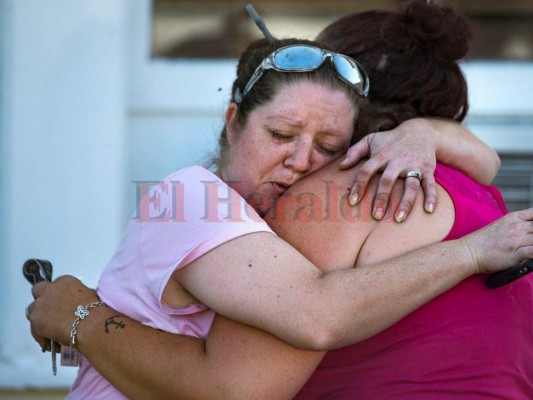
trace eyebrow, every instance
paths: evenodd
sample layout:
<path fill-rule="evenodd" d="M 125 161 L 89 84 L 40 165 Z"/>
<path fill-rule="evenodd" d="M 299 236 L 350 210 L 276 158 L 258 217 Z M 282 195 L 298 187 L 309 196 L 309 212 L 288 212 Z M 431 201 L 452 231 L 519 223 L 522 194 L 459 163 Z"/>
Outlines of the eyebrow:
<path fill-rule="evenodd" d="M 281 115 L 271 116 L 264 117 L 267 123 L 273 120 L 280 121 L 290 127 L 297 128 L 302 128 L 305 124 L 299 119 L 295 120 L 286 116 L 287 115 Z M 337 130 L 325 129 L 320 130 L 319 134 L 333 138 L 338 139 L 344 142 L 344 139 L 339 136 L 343 136 Z M 353 134 L 354 134 L 352 129 L 351 136 L 346 139 L 347 143 L 349 143 Z"/>
<path fill-rule="evenodd" d="M 265 117 L 265 120 L 268 122 L 275 120 L 274 122 L 280 121 L 290 126 L 297 127 L 299 128 L 304 126 L 304 124 L 301 119 L 297 119 L 297 120 L 290 118 L 284 115 L 277 115 L 279 116 L 275 116 Z"/>

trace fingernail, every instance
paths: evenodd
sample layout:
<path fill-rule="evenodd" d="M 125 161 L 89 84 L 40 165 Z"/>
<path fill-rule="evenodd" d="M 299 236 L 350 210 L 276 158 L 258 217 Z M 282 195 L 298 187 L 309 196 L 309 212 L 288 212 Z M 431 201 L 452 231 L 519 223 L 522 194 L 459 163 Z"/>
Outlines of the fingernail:
<path fill-rule="evenodd" d="M 402 210 L 396 215 L 395 220 L 398 222 L 403 222 L 405 219 L 407 215 L 406 212 Z"/>
<path fill-rule="evenodd" d="M 434 204 L 432 203 L 428 203 L 425 208 L 426 212 L 431 213 L 434 211 Z"/>
<path fill-rule="evenodd" d="M 384 213 L 382 208 L 379 208 L 375 210 L 374 214 L 374 218 L 378 220 L 381 220 L 383 217 L 383 213 Z"/>
<path fill-rule="evenodd" d="M 351 206 L 355 206 L 358 202 L 358 194 L 352 194 L 349 199 L 349 202 Z"/>

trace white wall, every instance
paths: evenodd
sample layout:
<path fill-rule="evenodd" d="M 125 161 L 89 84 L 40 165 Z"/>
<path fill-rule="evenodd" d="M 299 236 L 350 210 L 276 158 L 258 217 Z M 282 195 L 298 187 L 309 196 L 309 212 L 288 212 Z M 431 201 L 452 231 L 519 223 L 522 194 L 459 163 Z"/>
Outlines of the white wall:
<path fill-rule="evenodd" d="M 469 114 L 465 122 L 470 129 L 480 138 L 500 152 L 516 153 L 531 153 L 533 158 L 533 62 L 480 62 L 466 63 L 463 67 L 469 86 L 469 99 L 471 106 Z"/>
<path fill-rule="evenodd" d="M 222 118 L 235 74 L 235 60 L 196 61 L 192 60 L 178 61 L 171 61 L 149 58 L 150 41 L 150 0 L 134 0 L 128 9 L 129 37 L 129 85 L 128 136 L 129 140 L 128 163 L 128 210 L 133 206 L 135 189 L 131 181 L 161 179 L 174 170 L 194 164 L 201 164 L 215 149 L 218 136 L 222 127 Z"/>
<path fill-rule="evenodd" d="M 28 385 L 63 386 L 72 380 L 75 370 L 62 368 L 55 379 L 51 374 L 50 354 L 43 354 L 30 336 L 24 308 L 31 301 L 30 288 L 21 273 L 22 263 L 31 256 L 53 260 L 56 275 L 72 272 L 83 276 L 87 282 L 94 284 L 101 268 L 113 253 L 122 232 L 122 210 L 124 201 L 126 110 L 125 69 L 125 1 L 93 0 L 89 1 L 39 0 L 2 0 L 0 11 L 0 19 L 2 27 L 1 54 L 1 101 L 2 107 L 0 168 L 2 175 L 0 198 L 1 209 L 0 276 L 0 386 L 17 387 Z"/>

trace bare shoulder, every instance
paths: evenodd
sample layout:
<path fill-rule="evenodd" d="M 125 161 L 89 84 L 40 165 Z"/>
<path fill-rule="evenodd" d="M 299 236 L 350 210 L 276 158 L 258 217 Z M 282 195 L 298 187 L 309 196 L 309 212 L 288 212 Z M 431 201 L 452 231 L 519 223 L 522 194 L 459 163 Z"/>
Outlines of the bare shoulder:
<path fill-rule="evenodd" d="M 453 204 L 448 194 L 437 184 L 438 204 L 434 214 L 427 214 L 423 209 L 423 197 L 420 193 L 408 218 L 402 223 L 395 222 L 393 212 L 397 207 L 404 190 L 404 180 L 398 180 L 392 190 L 388 209 L 382 221 L 375 221 L 371 215 L 373 200 L 376 194 L 380 176 L 376 175 L 371 181 L 364 196 L 356 207 L 350 207 L 348 197 L 351 186 L 358 171 L 359 165 L 349 170 L 340 170 L 338 160 L 330 164 L 296 183 L 284 195 L 276 208 L 266 216 L 266 220 L 273 230 L 323 271 L 329 271 L 374 263 L 441 240 L 446 236 L 454 223 L 454 211 Z"/>
<path fill-rule="evenodd" d="M 441 186 L 437 184 L 437 207 L 432 214 L 426 213 L 423 208 L 423 197 L 420 191 L 413 207 L 405 222 L 399 223 L 395 222 L 392 212 L 388 210 L 386 217 L 370 231 L 367 239 L 361 248 L 357 259 L 356 266 L 368 265 L 398 256 L 408 252 L 443 240 L 451 230 L 455 220 L 455 212 L 453 203 L 449 195 Z M 399 181 L 395 186 L 391 197 L 389 209 L 396 209 L 404 185 Z"/>
<path fill-rule="evenodd" d="M 377 223 L 371 216 L 372 199 L 377 187 L 377 178 L 371 182 L 366 195 L 356 207 L 350 206 L 348 200 L 349 193 L 357 171 L 357 166 L 348 170 L 341 170 L 339 166 L 340 160 L 336 160 L 318 171 L 302 179 L 295 184 L 281 197 L 276 206 L 266 215 L 265 220 L 277 234 L 288 242 L 322 270 L 329 270 L 352 267 L 359 250 L 369 233 Z M 336 257 L 330 257 L 333 250 Z"/>

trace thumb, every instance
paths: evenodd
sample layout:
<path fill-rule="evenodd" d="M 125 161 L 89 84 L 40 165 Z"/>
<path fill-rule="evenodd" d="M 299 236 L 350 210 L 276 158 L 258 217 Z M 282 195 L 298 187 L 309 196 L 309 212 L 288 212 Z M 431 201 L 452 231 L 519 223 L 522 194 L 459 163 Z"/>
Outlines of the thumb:
<path fill-rule="evenodd" d="M 354 166 L 359 161 L 364 158 L 368 156 L 370 152 L 369 134 L 348 149 L 346 155 L 344 159 L 340 164 L 341 169 L 347 169 Z"/>

